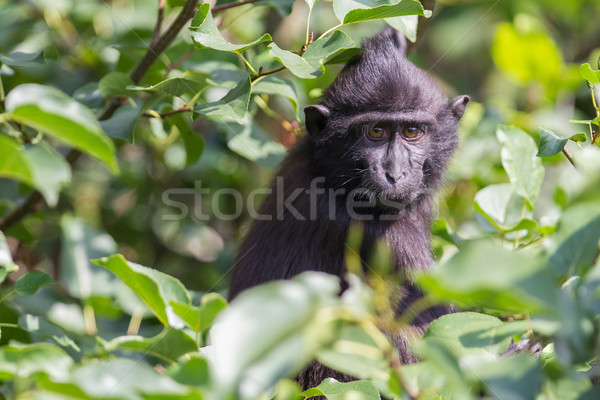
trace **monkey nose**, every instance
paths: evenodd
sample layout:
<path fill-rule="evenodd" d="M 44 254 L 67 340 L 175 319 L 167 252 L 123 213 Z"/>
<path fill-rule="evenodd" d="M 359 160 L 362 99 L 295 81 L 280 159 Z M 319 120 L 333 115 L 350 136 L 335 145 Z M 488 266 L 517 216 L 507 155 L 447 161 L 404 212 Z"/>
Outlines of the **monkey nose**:
<path fill-rule="evenodd" d="M 385 177 L 388 183 L 392 185 L 393 185 L 404 176 L 404 173 L 401 173 L 396 176 L 397 177 L 392 176 L 389 172 L 385 172 Z"/>

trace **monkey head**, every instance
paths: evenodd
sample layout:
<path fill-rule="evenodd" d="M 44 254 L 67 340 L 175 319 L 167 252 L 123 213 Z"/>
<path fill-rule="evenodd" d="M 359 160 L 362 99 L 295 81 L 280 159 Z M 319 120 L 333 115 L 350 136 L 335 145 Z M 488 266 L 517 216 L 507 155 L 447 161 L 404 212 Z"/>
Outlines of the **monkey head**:
<path fill-rule="evenodd" d="M 314 163 L 321 169 L 332 186 L 350 189 L 365 188 L 376 194 L 404 203 L 409 203 L 424 194 L 429 194 L 439 186 L 444 169 L 457 144 L 457 125 L 469 100 L 469 96 L 458 96 L 450 102 L 426 73 L 407 60 L 405 53 L 406 45 L 404 36 L 390 27 L 373 37 L 363 42 L 364 51 L 349 62 L 336 79 L 325 92 L 322 104 L 305 107 L 306 125 L 309 136 L 315 143 Z"/>

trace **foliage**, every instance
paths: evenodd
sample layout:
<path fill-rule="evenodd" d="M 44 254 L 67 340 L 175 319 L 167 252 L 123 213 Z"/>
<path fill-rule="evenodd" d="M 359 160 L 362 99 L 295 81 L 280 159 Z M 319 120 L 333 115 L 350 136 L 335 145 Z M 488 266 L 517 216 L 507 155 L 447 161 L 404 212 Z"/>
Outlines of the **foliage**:
<path fill-rule="evenodd" d="M 600 5 L 593 1 L 438 2 L 433 19 L 417 0 L 253 1 L 202 3 L 190 0 L 97 2 L 72 0 L 15 2 L 0 0 L 0 247 L 0 398 L 34 399 L 228 399 L 381 398 L 597 399 L 598 359 L 600 348 L 600 204 L 600 110 L 596 101 L 600 82 L 597 21 L 581 21 L 600 12 Z M 230 194 L 218 189 L 232 188 L 258 203 L 261 194 L 251 191 L 266 184 L 287 149 L 301 132 L 301 106 L 315 101 L 343 64 L 360 51 L 359 42 L 387 23 L 399 29 L 419 47 L 413 60 L 461 91 L 485 101 L 471 103 L 461 125 L 462 144 L 449 171 L 446 189 L 440 200 L 440 217 L 432 227 L 436 267 L 416 278 L 426 295 L 413 310 L 451 302 L 462 311 L 439 318 L 410 346 L 423 362 L 398 366 L 397 352 L 383 332 L 409 329 L 412 313 L 396 316 L 390 306 L 400 282 L 381 253 L 369 262 L 376 273 L 365 275 L 355 254 L 348 250 L 348 288 L 339 297 L 340 283 L 336 277 L 314 272 L 247 290 L 229 305 L 223 297 L 236 248 L 252 210 L 240 210 Z M 346 384 L 329 379 L 303 393 L 292 379 L 313 360 L 360 379 Z M 356 247 L 358 230 L 348 238 L 349 248 Z"/>

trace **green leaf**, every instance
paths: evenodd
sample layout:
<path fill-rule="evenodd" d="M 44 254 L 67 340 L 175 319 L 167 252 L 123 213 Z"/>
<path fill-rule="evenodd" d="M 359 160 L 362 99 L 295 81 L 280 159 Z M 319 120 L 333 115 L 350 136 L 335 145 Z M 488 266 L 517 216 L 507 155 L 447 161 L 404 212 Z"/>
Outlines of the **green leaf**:
<path fill-rule="evenodd" d="M 370 20 L 388 18 L 411 15 L 418 15 L 427 17 L 431 17 L 431 11 L 425 10 L 419 1 L 413 0 L 402 0 L 399 2 L 396 0 L 385 0 L 381 1 L 369 0 L 334 0 L 334 11 L 339 20 L 344 24 L 350 24 Z"/>
<path fill-rule="evenodd" d="M 16 281 L 14 289 L 17 294 L 21 296 L 30 296 L 36 293 L 42 287 L 55 284 L 50 276 L 43 272 L 38 270 L 33 270 L 20 278 Z"/>
<path fill-rule="evenodd" d="M 90 262 L 90 260 L 110 255 L 117 251 L 117 244 L 111 236 L 95 228 L 84 221 L 69 214 L 64 214 L 60 220 L 61 235 L 60 268 L 60 278 L 70 296 L 84 300 L 96 295 L 108 297 L 111 293 L 113 286 L 110 281 L 115 280 L 110 272 Z"/>
<path fill-rule="evenodd" d="M 551 256 L 549 262 L 550 266 L 556 270 L 559 274 L 569 276 L 579 274 L 580 267 L 588 267 L 593 264 L 598 252 L 598 239 L 600 236 L 600 212 L 597 202 L 589 202 L 576 205 L 568 209 L 562 214 L 558 223 L 557 231 L 544 243 L 547 250 Z"/>
<path fill-rule="evenodd" d="M 544 175 L 544 168 L 541 161 L 537 156 L 537 147 L 533 139 L 525 132 L 518 128 L 509 126 L 499 126 L 496 132 L 497 137 L 502 145 L 501 155 L 502 159 L 502 164 L 510 180 L 511 184 L 515 187 L 516 193 L 525 199 L 530 209 L 533 207 L 542 183 Z"/>
<path fill-rule="evenodd" d="M 26 378 L 34 375 L 38 373 L 44 373 L 54 378 L 62 378 L 66 376 L 70 367 L 73 363 L 71 358 L 63 350 L 56 346 L 48 343 L 34 343 L 36 344 L 22 345 L 14 344 L 0 347 L 0 379 L 5 380 L 10 380 Z"/>
<path fill-rule="evenodd" d="M 40 191 L 50 206 L 54 206 L 57 204 L 60 190 L 66 184 L 70 182 L 71 178 L 71 171 L 70 167 L 63 157 L 45 143 L 29 146 L 25 148 L 6 136 L 0 135 L 0 145 L 5 151 L 0 154 L 0 176 L 4 176 L 18 180 L 35 188 Z"/>
<path fill-rule="evenodd" d="M 386 376 L 389 366 L 384 354 L 385 349 L 381 349 L 367 332 L 362 327 L 349 325 L 343 328 L 335 343 L 330 347 L 319 352 L 317 356 L 318 361 L 331 368 L 349 375 L 362 379 L 373 379 L 377 377 Z"/>
<path fill-rule="evenodd" d="M 148 87 L 134 86 L 130 86 L 126 89 L 133 91 L 160 92 L 168 95 L 179 97 L 185 94 L 195 95 L 204 85 L 202 83 L 189 79 L 173 77 L 175 78 L 170 78 Z"/>
<path fill-rule="evenodd" d="M 168 120 L 173 122 L 173 123 L 179 131 L 185 146 L 186 156 L 186 160 L 185 167 L 189 166 L 195 163 L 201 156 L 204 150 L 205 143 L 203 137 L 193 131 L 190 125 L 192 122 L 188 113 L 179 113 L 168 117 Z"/>
<path fill-rule="evenodd" d="M 248 109 L 251 91 L 251 86 L 250 79 L 246 78 L 238 83 L 238 85 L 229 91 L 222 99 L 218 101 L 196 106 L 193 112 L 206 116 L 222 118 L 228 120 L 242 121 L 246 115 Z"/>
<path fill-rule="evenodd" d="M 268 47 L 270 48 L 269 55 L 280 62 L 293 74 L 300 78 L 307 79 L 313 79 L 322 75 L 321 66 L 313 66 L 304 58 L 292 52 L 280 48 L 273 42 Z"/>
<path fill-rule="evenodd" d="M 306 390 L 299 395 L 304 396 L 305 399 L 312 397 L 319 396 L 324 396 L 329 400 L 345 400 L 349 398 L 356 398 L 364 400 L 379 400 L 380 396 L 378 390 L 371 381 L 356 381 L 344 383 L 331 378 L 327 378 L 316 388 Z"/>
<path fill-rule="evenodd" d="M 579 70 L 581 77 L 593 85 L 597 85 L 600 84 L 600 71 L 593 71 L 589 63 L 586 63 L 581 65 Z"/>
<path fill-rule="evenodd" d="M 141 111 L 141 107 L 128 104 L 117 109 L 111 117 L 107 120 L 100 121 L 100 126 L 106 134 L 112 138 L 121 140 L 127 143 L 134 143 L 134 130 L 139 115 Z"/>
<path fill-rule="evenodd" d="M 103 344 L 104 349 L 109 352 L 113 352 L 118 350 L 139 352 L 152 355 L 170 363 L 174 362 L 180 357 L 185 354 L 197 351 L 198 347 L 196 341 L 183 331 L 167 327 L 159 334 L 150 338 L 146 338 L 139 336 L 121 336 Z"/>
<path fill-rule="evenodd" d="M 537 156 L 542 157 L 551 156 L 558 153 L 562 151 L 564 147 L 567 143 L 570 137 L 566 135 L 547 128 L 540 127 L 540 137 L 539 150 Z"/>
<path fill-rule="evenodd" d="M 0 65 L 4 64 L 13 67 L 30 67 L 42 65 L 45 61 L 43 52 L 33 53 L 29 53 L 15 52 L 8 55 L 2 54 L 0 52 Z"/>
<path fill-rule="evenodd" d="M 163 325 L 177 328 L 182 327 L 182 321 L 175 314 L 170 304 L 174 302 L 189 304 L 190 300 L 187 292 L 184 286 L 176 279 L 159 271 L 130 262 L 126 261 L 122 255 L 118 254 L 109 257 L 93 260 L 93 262 L 111 271 L 121 279 L 150 309 Z"/>
<path fill-rule="evenodd" d="M 246 119 L 244 124 L 228 123 L 220 125 L 227 136 L 227 145 L 229 149 L 246 158 L 259 164 L 260 165 L 270 169 L 275 169 L 283 159 L 287 151 L 283 145 L 273 140 L 253 121 Z"/>
<path fill-rule="evenodd" d="M 113 143 L 102 130 L 94 115 L 89 109 L 58 90 L 50 87 L 36 84 L 23 84 L 10 91 L 6 98 L 6 107 L 8 118 L 22 123 L 49 134 L 106 163 L 113 172 L 118 172 L 118 167 Z"/>
<path fill-rule="evenodd" d="M 391 18 L 386 18 L 385 20 L 387 24 L 393 27 L 401 32 L 412 42 L 416 42 L 417 36 L 418 19 L 418 15 L 409 15 L 407 16 L 403 16 Z"/>
<path fill-rule="evenodd" d="M 7 275 L 13 272 L 16 272 L 19 268 L 14 262 L 12 257 L 11 252 L 5 237 L 3 233 L 0 230 L 0 284 L 4 281 Z"/>
<path fill-rule="evenodd" d="M 541 82 L 551 97 L 555 96 L 568 75 L 565 71 L 566 67 L 560 50 L 556 44 L 540 25 L 530 19 L 528 24 L 521 24 L 517 26 L 507 22 L 499 24 L 497 28 L 492 46 L 492 54 L 494 61 L 501 71 L 517 83 L 524 85 L 534 81 Z"/>
<path fill-rule="evenodd" d="M 298 101 L 296 89 L 294 85 L 291 81 L 272 75 L 269 75 L 257 81 L 252 88 L 252 94 L 258 94 L 281 95 L 287 98 L 291 102 L 297 119 L 298 119 Z"/>
<path fill-rule="evenodd" d="M 200 306 L 196 307 L 188 304 L 172 302 L 171 304 L 175 313 L 196 332 L 200 332 L 207 331 L 212 325 L 215 319 L 220 312 L 227 307 L 227 302 L 222 296 L 217 293 L 208 293 L 202 297 Z"/>
<path fill-rule="evenodd" d="M 317 313 L 320 308 L 338 302 L 339 282 L 335 276 L 314 272 L 306 272 L 297 276 L 293 280 L 272 282 L 244 291 L 219 315 L 210 333 L 214 351 L 214 362 L 215 384 L 222 390 L 242 398 L 255 398 L 273 385 L 281 378 L 294 376 L 311 361 L 319 348 L 333 340 L 336 323 L 330 317 L 331 313 Z M 220 398 L 227 398 L 226 393 L 222 393 Z"/>
<path fill-rule="evenodd" d="M 526 354 L 519 354 L 515 356 L 507 358 L 501 358 L 492 362 L 478 364 L 473 371 L 473 375 L 484 383 L 487 393 L 497 400 L 505 399 L 524 400 L 534 399 L 539 393 L 544 380 L 539 361 Z"/>
<path fill-rule="evenodd" d="M 323 72 L 323 65 L 336 59 L 341 55 L 352 49 L 356 48 L 355 44 L 348 35 L 341 31 L 336 30 L 331 36 L 319 39 L 312 43 L 303 55 L 299 56 L 295 53 L 285 50 L 280 49 L 275 43 L 271 43 L 268 47 L 272 50 L 268 53 L 288 68 L 292 74 L 305 79 L 313 79 L 321 76 Z"/>
<path fill-rule="evenodd" d="M 84 364 L 76 366 L 68 378 L 44 383 L 52 392 L 66 394 L 78 399 L 112 399 L 135 400 L 146 398 L 176 399 L 189 393 L 189 389 L 158 372 L 146 363 L 123 359 L 91 359 Z M 190 398 L 199 398 L 197 395 Z"/>
<path fill-rule="evenodd" d="M 128 89 L 129 86 L 134 84 L 130 77 L 126 74 L 122 72 L 111 72 L 102 78 L 99 83 L 99 90 L 104 98 L 117 97 L 130 97 L 132 93 Z"/>
<path fill-rule="evenodd" d="M 191 35 L 194 43 L 202 47 L 206 47 L 218 50 L 240 53 L 260 43 L 273 40 L 269 34 L 265 34 L 260 38 L 252 42 L 244 44 L 233 44 L 224 39 L 214 22 L 210 8 L 210 4 L 205 3 L 200 6 L 198 11 L 192 21 L 190 28 Z"/>
<path fill-rule="evenodd" d="M 467 355 L 488 355 L 496 356 L 502 354 L 508 347 L 511 341 L 511 337 L 506 337 L 499 343 L 495 340 L 493 336 L 482 337 L 480 332 L 490 332 L 502 326 L 503 322 L 499 319 L 492 316 L 471 312 L 464 312 L 445 315 L 431 323 L 424 337 L 427 338 L 437 338 L 443 341 L 454 354 L 460 357 Z"/>
<path fill-rule="evenodd" d="M 471 306 L 486 307 L 514 312 L 521 312 L 527 310 L 554 315 L 556 308 L 555 278 L 544 267 L 544 259 L 537 254 L 523 251 L 511 252 L 486 242 L 467 242 L 454 257 L 447 262 L 434 268 L 432 272 L 419 278 L 418 283 L 435 299 Z"/>
<path fill-rule="evenodd" d="M 587 141 L 587 137 L 586 133 L 582 132 L 569 136 L 569 140 L 576 142 L 583 143 Z"/>
<path fill-rule="evenodd" d="M 209 366 L 207 360 L 206 360 L 197 356 L 195 357 L 190 355 L 176 364 L 171 365 L 167 370 L 165 374 L 177 382 L 185 385 L 194 386 L 201 386 L 209 384 Z"/>
<path fill-rule="evenodd" d="M 474 209 L 483 216 L 490 224 L 501 232 L 504 233 L 526 229 L 528 230 L 537 228 L 537 223 L 531 219 L 525 218 L 524 209 L 524 199 L 520 196 L 516 194 L 515 189 L 511 184 L 498 184 L 494 185 L 490 185 L 480 190 L 476 195 L 474 201 Z"/>

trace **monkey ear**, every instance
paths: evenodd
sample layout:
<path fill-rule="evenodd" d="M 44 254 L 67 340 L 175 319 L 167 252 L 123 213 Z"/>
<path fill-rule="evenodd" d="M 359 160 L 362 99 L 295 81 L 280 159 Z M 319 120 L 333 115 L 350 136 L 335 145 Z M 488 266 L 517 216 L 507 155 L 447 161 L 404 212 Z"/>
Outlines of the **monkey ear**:
<path fill-rule="evenodd" d="M 324 106 L 320 105 L 312 105 L 304 107 L 305 117 L 305 124 L 309 135 L 316 137 L 324 128 L 330 115 L 329 109 Z"/>
<path fill-rule="evenodd" d="M 461 118 L 465 110 L 467 104 L 470 100 L 470 97 L 466 95 L 462 95 L 464 96 L 458 96 L 451 100 L 449 107 L 453 114 L 456 118 L 457 120 Z"/>

